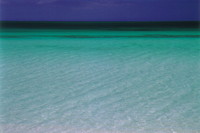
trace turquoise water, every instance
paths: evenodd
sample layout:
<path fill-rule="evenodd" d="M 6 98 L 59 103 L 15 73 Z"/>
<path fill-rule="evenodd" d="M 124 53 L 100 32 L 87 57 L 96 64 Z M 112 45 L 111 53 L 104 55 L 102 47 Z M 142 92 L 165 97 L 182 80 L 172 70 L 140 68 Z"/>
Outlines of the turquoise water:
<path fill-rule="evenodd" d="M 4 133 L 115 133 L 200 133 L 200 35 L 199 31 L 121 31 L 89 30 L 85 29 L 81 30 L 51 30 L 10 29 L 1 32 L 0 69 L 1 88 L 0 93 L 1 98 L 0 103 L 0 119 L 1 131 Z"/>

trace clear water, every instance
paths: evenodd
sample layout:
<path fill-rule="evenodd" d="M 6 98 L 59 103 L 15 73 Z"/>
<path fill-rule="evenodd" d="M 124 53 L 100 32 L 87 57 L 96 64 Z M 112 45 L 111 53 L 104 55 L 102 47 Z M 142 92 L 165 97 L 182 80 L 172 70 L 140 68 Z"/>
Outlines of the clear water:
<path fill-rule="evenodd" d="M 1 32 L 0 69 L 1 88 L 0 93 L 0 119 L 1 131 L 4 133 L 200 133 L 200 44 L 199 31 L 122 31 L 80 30 L 16 30 L 11 29 L 6 31 Z"/>

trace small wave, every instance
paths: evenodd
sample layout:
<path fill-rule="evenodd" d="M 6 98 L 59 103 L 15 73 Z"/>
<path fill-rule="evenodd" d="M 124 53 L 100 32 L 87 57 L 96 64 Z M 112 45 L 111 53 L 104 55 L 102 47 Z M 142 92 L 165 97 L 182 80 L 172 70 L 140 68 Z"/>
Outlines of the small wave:
<path fill-rule="evenodd" d="M 121 36 L 111 35 L 96 35 L 98 36 L 92 35 L 1 35 L 0 38 L 200 38 L 200 35 L 133 35 L 123 36 L 119 35 Z"/>

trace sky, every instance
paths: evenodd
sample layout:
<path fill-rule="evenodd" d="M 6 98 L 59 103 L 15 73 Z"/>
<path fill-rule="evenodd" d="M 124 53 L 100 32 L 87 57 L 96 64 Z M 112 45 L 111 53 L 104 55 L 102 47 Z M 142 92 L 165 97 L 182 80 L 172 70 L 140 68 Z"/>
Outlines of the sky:
<path fill-rule="evenodd" d="M 200 0 L 0 0 L 0 20 L 15 21 L 195 21 L 200 20 Z"/>

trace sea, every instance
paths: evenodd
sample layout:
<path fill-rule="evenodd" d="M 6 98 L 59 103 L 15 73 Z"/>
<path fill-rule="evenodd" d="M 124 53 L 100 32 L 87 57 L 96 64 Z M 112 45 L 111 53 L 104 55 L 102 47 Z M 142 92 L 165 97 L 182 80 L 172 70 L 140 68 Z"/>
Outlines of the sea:
<path fill-rule="evenodd" d="M 112 23 L 106 26 L 98 25 L 90 27 L 91 22 L 85 26 L 79 27 L 81 22 L 75 25 L 69 24 L 53 27 L 45 27 L 44 23 L 43 28 L 35 26 L 28 27 L 26 23 L 21 26 L 6 28 L 0 31 L 0 132 L 5 133 L 200 133 L 200 32 L 199 28 L 171 27 L 164 28 L 155 26 L 142 28 L 142 26 L 136 27 L 130 26 L 120 27 L 120 24 L 112 26 Z"/>

